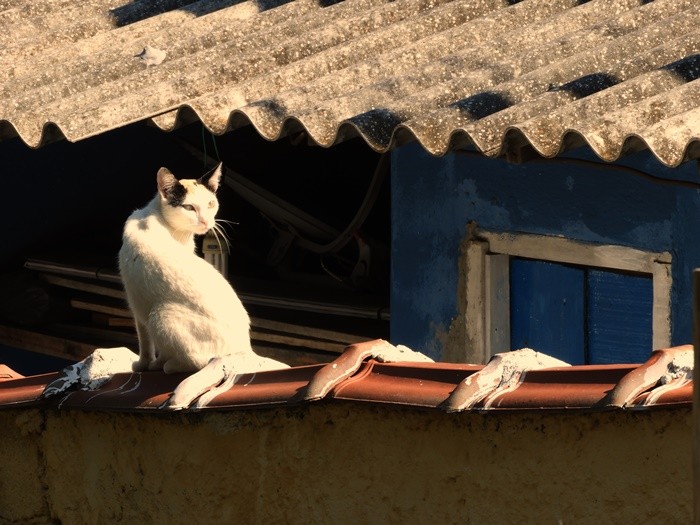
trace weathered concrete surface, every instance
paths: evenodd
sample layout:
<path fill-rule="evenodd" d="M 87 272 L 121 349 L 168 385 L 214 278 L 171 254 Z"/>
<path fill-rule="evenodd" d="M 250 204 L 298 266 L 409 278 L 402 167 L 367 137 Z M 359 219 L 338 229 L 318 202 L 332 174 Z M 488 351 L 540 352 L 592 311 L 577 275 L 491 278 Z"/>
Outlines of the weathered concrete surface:
<path fill-rule="evenodd" d="M 302 408 L 172 415 L 166 416 L 70 411 L 0 410 L 0 459 L 0 523 L 238 523 L 292 524 L 325 523 L 690 523 L 692 515 L 691 409 L 658 410 L 645 412 L 454 414 L 363 405 L 317 403 Z"/>

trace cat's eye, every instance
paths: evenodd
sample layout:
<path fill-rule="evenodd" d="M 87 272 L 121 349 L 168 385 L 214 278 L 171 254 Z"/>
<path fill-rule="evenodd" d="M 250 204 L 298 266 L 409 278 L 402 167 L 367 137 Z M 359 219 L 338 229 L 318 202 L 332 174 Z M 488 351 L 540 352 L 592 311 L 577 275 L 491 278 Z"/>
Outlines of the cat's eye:
<path fill-rule="evenodd" d="M 209 202 L 208 205 L 209 208 L 213 208 L 215 205 L 215 200 L 214 202 L 213 200 Z"/>
<path fill-rule="evenodd" d="M 185 210 L 190 211 L 195 211 L 194 205 L 184 204 L 182 206 Z"/>

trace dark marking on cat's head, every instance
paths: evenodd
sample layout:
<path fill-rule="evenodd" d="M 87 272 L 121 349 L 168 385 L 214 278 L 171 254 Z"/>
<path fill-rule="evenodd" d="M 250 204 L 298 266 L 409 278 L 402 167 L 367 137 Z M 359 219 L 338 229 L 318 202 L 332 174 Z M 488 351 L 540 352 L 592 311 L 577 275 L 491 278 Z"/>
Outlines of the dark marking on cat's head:
<path fill-rule="evenodd" d="M 222 174 L 222 164 L 220 161 L 217 166 L 207 173 L 198 179 L 197 182 L 203 185 L 215 194 L 218 189 Z"/>
<path fill-rule="evenodd" d="M 186 189 L 167 168 L 161 167 L 158 172 L 157 177 L 158 190 L 167 203 L 174 207 L 181 205 L 187 193 Z"/>

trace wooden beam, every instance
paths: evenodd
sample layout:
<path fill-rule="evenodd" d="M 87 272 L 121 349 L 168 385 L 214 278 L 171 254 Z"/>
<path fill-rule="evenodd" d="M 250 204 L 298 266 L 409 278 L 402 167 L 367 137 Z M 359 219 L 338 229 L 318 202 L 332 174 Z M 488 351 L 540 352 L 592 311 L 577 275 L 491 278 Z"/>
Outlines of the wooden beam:
<path fill-rule="evenodd" d="M 2 325 L 0 325 L 0 343 L 8 346 L 74 361 L 80 361 L 92 353 L 96 347 L 90 344 L 75 341 L 18 328 Z"/>
<path fill-rule="evenodd" d="M 66 288 L 95 294 L 120 299 L 126 299 L 126 293 L 122 290 L 88 282 L 82 281 L 44 273 L 39 274 L 44 281 L 50 284 Z"/>
<path fill-rule="evenodd" d="M 76 299 L 70 299 L 70 305 L 74 308 L 121 317 L 128 318 L 132 317 L 131 313 L 128 308 L 101 304 L 91 301 Z"/>
<path fill-rule="evenodd" d="M 347 345 L 343 344 L 298 337 L 266 332 L 251 330 L 251 339 L 254 341 L 260 341 L 273 343 L 284 344 L 293 347 L 304 347 L 338 354 L 342 352 Z"/>
<path fill-rule="evenodd" d="M 256 328 L 290 334 L 301 335 L 308 339 L 318 339 L 337 342 L 347 345 L 366 339 L 364 336 L 314 327 L 309 326 L 277 321 L 255 317 L 251 317 L 251 327 Z"/>

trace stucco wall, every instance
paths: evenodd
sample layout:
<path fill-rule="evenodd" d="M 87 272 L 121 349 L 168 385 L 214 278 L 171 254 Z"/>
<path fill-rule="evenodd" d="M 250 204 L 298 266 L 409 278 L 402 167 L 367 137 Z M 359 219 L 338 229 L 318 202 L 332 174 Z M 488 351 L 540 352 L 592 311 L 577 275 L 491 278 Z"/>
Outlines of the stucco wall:
<path fill-rule="evenodd" d="M 479 228 L 499 232 L 518 232 L 547 235 L 560 235 L 580 241 L 627 246 L 657 252 L 670 252 L 673 257 L 672 273 L 671 344 L 688 344 L 692 339 L 690 274 L 693 268 L 700 266 L 700 245 L 695 241 L 700 227 L 700 191 L 697 162 L 689 162 L 674 169 L 664 167 L 648 151 L 626 157 L 617 165 L 635 170 L 616 169 L 616 165 L 603 163 L 584 147 L 571 153 L 573 162 L 564 158 L 537 160 L 516 164 L 478 154 L 452 153 L 440 158 L 431 156 L 414 143 L 392 151 L 392 239 L 391 342 L 404 344 L 438 359 L 455 360 L 446 346 L 464 338 L 450 336 L 454 321 L 460 317 L 460 247 L 466 237 L 468 222 L 475 221 Z"/>
<path fill-rule="evenodd" d="M 267 524 L 350 523 L 553 523 L 690 523 L 692 514 L 690 409 L 635 412 L 454 414 L 365 405 L 317 403 L 311 406 L 270 410 L 168 415 L 164 416 L 72 411 L 0 410 L 0 460 L 0 523 L 148 523 L 263 523 Z"/>

